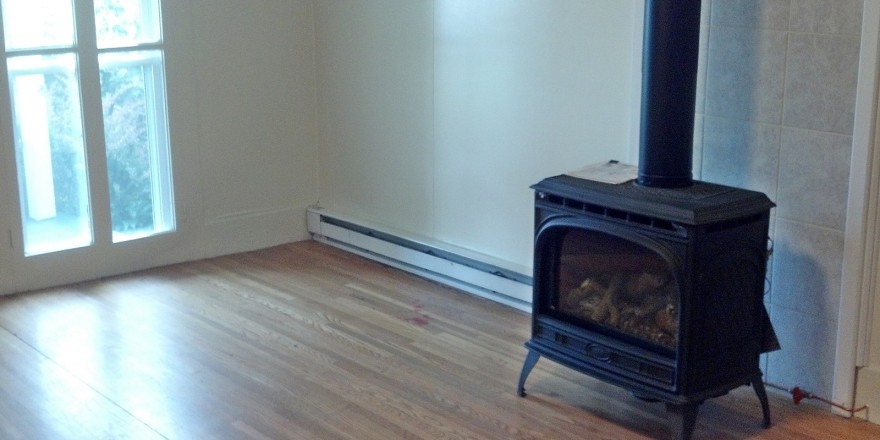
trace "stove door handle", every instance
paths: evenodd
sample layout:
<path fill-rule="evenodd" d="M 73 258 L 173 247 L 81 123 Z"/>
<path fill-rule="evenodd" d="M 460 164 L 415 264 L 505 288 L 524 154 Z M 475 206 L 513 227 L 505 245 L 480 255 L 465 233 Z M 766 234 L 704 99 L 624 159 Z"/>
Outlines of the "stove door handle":
<path fill-rule="evenodd" d="M 586 354 L 596 359 L 606 363 L 611 361 L 612 353 L 609 349 L 603 346 L 594 344 L 590 344 L 585 347 Z"/>

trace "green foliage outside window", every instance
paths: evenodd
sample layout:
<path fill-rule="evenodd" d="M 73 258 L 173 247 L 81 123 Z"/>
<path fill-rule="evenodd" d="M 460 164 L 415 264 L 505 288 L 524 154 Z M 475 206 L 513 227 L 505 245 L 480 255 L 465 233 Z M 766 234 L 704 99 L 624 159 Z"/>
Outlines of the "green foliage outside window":
<path fill-rule="evenodd" d="M 113 229 L 117 231 L 132 231 L 153 227 L 153 210 L 150 150 L 143 71 L 140 67 L 121 67 L 100 72 L 103 93 L 105 134 L 107 165 L 110 184 L 111 214 Z"/>
<path fill-rule="evenodd" d="M 106 155 L 113 231 L 126 232 L 152 228 L 154 224 L 150 150 L 143 66 L 103 68 L 100 75 L 104 118 Z M 45 80 L 50 109 L 49 114 L 51 154 L 57 213 L 75 216 L 81 215 L 80 195 L 83 191 L 75 169 L 82 133 L 78 120 L 69 118 L 71 114 L 79 114 L 79 109 L 71 107 L 78 101 L 69 99 L 78 93 L 74 78 L 61 74 L 46 74 Z M 132 9 L 124 7 L 125 0 L 97 1 L 97 23 L 99 32 L 126 38 L 139 31 L 137 18 L 132 18 Z"/>
<path fill-rule="evenodd" d="M 76 217 L 80 216 L 80 185 L 75 168 L 79 162 L 77 156 L 82 140 L 81 127 L 77 126 L 69 115 L 78 114 L 78 109 L 73 109 L 70 97 L 77 93 L 76 88 L 71 87 L 72 78 L 63 74 L 44 75 L 48 99 L 49 110 L 49 129 L 50 151 L 53 173 L 53 182 L 55 187 L 56 209 L 59 214 Z"/>
<path fill-rule="evenodd" d="M 115 231 L 131 231 L 153 227 L 153 207 L 149 139 L 147 126 L 144 90 L 144 79 L 140 66 L 101 71 L 101 79 L 103 94 L 106 152 L 108 176 L 110 182 L 111 216 Z M 81 189 L 74 169 L 81 129 L 71 125 L 71 100 L 67 98 L 72 94 L 69 77 L 58 75 L 46 75 L 46 83 L 51 109 L 49 122 L 52 127 L 50 137 L 52 162 L 56 195 L 56 208 L 59 214 L 80 215 L 79 196 Z"/>

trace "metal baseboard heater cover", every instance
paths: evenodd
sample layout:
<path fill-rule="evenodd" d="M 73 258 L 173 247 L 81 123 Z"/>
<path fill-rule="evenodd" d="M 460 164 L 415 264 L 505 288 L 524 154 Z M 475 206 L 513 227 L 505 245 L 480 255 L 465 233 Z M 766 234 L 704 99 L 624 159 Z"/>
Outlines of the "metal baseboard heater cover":
<path fill-rule="evenodd" d="M 513 269 L 489 257 L 424 238 L 414 236 L 328 211 L 319 207 L 312 207 L 307 210 L 307 226 L 311 236 L 315 240 L 446 285 L 525 311 L 531 311 L 532 287 L 532 277 L 522 274 L 529 271 L 525 268 Z"/>

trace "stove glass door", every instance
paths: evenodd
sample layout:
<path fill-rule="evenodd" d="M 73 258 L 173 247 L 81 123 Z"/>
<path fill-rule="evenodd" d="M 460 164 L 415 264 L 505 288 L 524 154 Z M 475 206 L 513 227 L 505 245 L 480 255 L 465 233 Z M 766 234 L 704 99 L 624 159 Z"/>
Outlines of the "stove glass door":
<path fill-rule="evenodd" d="M 559 253 L 554 275 L 557 290 L 549 306 L 553 313 L 569 321 L 594 323 L 605 329 L 610 329 L 667 349 L 676 350 L 678 342 L 679 314 L 679 287 L 672 268 L 661 254 L 643 245 L 603 232 L 574 227 L 558 229 L 561 244 L 556 248 Z"/>

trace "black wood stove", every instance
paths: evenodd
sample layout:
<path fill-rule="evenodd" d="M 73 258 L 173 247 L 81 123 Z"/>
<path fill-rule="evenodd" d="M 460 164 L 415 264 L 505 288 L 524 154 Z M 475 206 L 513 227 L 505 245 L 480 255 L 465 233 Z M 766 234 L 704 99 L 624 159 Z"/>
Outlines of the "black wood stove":
<path fill-rule="evenodd" d="M 525 344 L 529 351 L 517 390 L 524 396 L 524 382 L 540 355 L 629 390 L 639 397 L 666 402 L 680 418 L 678 438 L 690 439 L 699 403 L 743 385 L 753 384 L 762 406 L 765 427 L 769 425 L 769 410 L 759 367 L 759 355 L 777 346 L 763 303 L 766 267 L 769 212 L 773 204 L 762 193 L 698 182 L 686 188 L 661 190 L 632 183 L 613 185 L 559 175 L 536 184 L 536 233 L 532 338 Z"/>
<path fill-rule="evenodd" d="M 541 356 L 631 391 L 637 397 L 664 402 L 676 417 L 676 437 L 690 439 L 700 403 L 744 385 L 752 385 L 760 401 L 765 427 L 770 425 L 769 407 L 759 366 L 760 354 L 779 348 L 763 302 L 768 252 L 769 217 L 773 204 L 763 193 L 692 180 L 691 165 L 701 0 L 647 0 L 640 161 L 637 180 L 615 184 L 563 175 L 549 178 L 533 186 L 535 193 L 534 291 L 531 339 L 525 344 L 529 351 L 519 380 L 518 392 L 524 396 L 524 382 Z"/>

